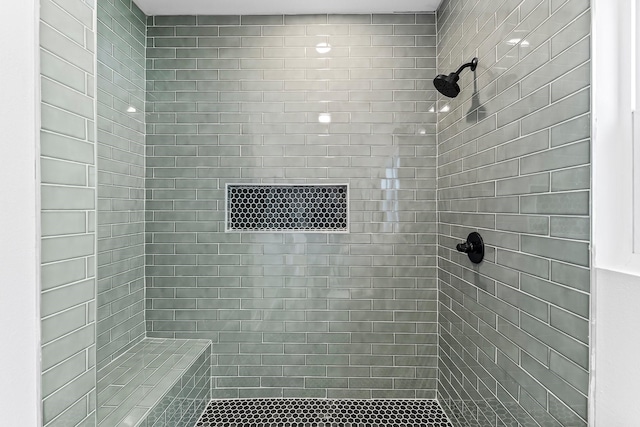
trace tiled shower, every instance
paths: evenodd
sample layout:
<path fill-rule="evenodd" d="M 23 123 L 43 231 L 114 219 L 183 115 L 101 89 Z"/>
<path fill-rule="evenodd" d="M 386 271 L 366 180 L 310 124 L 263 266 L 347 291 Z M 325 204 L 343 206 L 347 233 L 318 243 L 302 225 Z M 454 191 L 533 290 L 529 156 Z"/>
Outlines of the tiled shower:
<path fill-rule="evenodd" d="M 153 17 L 148 28 L 147 197 L 147 268 L 146 319 L 150 336 L 213 339 L 215 397 L 436 398 L 437 328 L 435 174 L 436 161 L 435 132 L 436 113 L 428 112 L 436 95 L 428 79 L 435 71 L 435 15 L 407 15 L 393 16 L 293 16 Z M 225 185 L 229 183 L 349 184 L 350 233 L 225 233 Z M 316 47 L 330 45 L 330 53 Z"/>
<path fill-rule="evenodd" d="M 587 0 L 443 1 L 437 13 L 346 15 L 192 16 L 146 16 L 129 0 L 43 1 L 41 50 L 43 105 L 42 157 L 43 183 L 43 388 L 45 425 L 95 425 L 97 375 L 144 338 L 211 339 L 211 396 L 215 399 L 437 399 L 455 426 L 586 426 L 589 371 L 590 9 Z M 226 232 L 226 184 L 348 185 L 349 232 Z M 437 94 L 431 81 L 436 74 L 449 73 L 475 56 L 479 58 L 478 70 L 461 74 L 462 93 L 453 100 Z M 472 231 L 480 231 L 488 248 L 484 262 L 476 266 L 454 248 Z"/>

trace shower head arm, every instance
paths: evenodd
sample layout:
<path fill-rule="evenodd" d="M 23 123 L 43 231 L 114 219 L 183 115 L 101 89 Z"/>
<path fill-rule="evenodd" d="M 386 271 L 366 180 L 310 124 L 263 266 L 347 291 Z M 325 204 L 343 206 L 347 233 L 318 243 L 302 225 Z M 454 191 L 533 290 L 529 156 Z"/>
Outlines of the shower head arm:
<path fill-rule="evenodd" d="M 470 67 L 473 72 L 476 68 L 478 63 L 478 58 L 473 58 L 472 61 L 463 65 L 455 72 L 450 73 L 449 75 L 440 74 L 435 77 L 433 83 L 437 91 L 450 98 L 455 98 L 460 92 L 460 88 L 457 83 L 459 79 L 459 75 L 465 68 Z"/>
<path fill-rule="evenodd" d="M 459 75 L 465 68 L 470 67 L 471 69 L 471 71 L 475 71 L 478 64 L 478 58 L 473 58 L 472 61 L 461 66 L 455 73 L 457 75 Z"/>

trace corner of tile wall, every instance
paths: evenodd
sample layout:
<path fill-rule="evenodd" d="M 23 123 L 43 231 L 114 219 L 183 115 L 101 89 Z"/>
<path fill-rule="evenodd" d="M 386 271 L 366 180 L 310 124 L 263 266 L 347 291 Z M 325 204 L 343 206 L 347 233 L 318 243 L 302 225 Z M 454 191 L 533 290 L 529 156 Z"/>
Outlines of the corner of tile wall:
<path fill-rule="evenodd" d="M 145 149 L 146 17 L 131 0 L 99 1 L 97 11 L 97 171 L 98 222 L 97 233 L 97 262 L 98 266 L 97 299 L 97 362 L 99 370 L 109 363 L 145 336 L 144 308 L 145 280 L 144 276 L 145 178 Z"/>

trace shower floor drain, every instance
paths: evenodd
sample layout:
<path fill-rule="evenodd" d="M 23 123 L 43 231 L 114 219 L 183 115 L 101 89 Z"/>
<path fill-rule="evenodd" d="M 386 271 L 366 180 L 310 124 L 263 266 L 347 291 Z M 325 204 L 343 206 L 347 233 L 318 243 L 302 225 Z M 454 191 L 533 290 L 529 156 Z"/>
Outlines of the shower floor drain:
<path fill-rule="evenodd" d="M 370 400 L 331 399 L 235 399 L 233 400 L 212 400 L 196 424 L 197 427 L 386 427 L 394 426 L 415 427 L 453 427 L 436 400 L 388 400 L 384 399 Z"/>

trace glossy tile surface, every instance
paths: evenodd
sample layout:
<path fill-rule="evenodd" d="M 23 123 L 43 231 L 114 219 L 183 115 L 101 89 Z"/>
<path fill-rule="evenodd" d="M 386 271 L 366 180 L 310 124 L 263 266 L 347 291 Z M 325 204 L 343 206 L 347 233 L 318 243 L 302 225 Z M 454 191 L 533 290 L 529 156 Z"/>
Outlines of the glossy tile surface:
<path fill-rule="evenodd" d="M 97 79 L 98 99 L 97 108 L 98 126 L 97 141 L 98 145 L 97 176 L 98 183 L 97 244 L 97 363 L 99 369 L 111 362 L 130 346 L 144 337 L 144 153 L 145 127 L 144 116 L 146 23 L 144 15 L 131 0 L 100 0 L 97 9 L 98 30 L 97 57 L 98 74 Z"/>
<path fill-rule="evenodd" d="M 436 333 L 435 109 L 435 94 L 429 80 L 435 72 L 435 15 L 400 14 L 349 16 L 158 17 L 149 19 L 147 90 L 147 303 L 147 324 L 150 337 L 208 338 L 213 341 L 214 397 L 431 398 L 435 397 Z M 225 188 L 225 184 L 349 184 L 350 233 L 225 233 Z"/>
<path fill-rule="evenodd" d="M 96 30 L 94 19 L 95 0 L 62 2 L 43 0 L 39 2 L 40 11 L 39 48 L 41 69 L 40 82 L 41 97 L 40 108 L 41 119 L 40 134 L 40 197 L 42 238 L 40 244 L 41 315 L 42 371 L 42 420 L 44 426 L 73 425 L 91 425 L 95 419 L 95 376 L 96 356 L 95 312 L 96 278 L 95 266 L 96 218 L 95 123 L 95 49 L 94 42 Z"/>
<path fill-rule="evenodd" d="M 191 426 L 210 398 L 211 389 L 210 378 L 210 343 L 203 340 L 187 340 L 155 339 L 145 338 L 98 372 L 98 425 L 107 427 L 116 426 Z"/>
<path fill-rule="evenodd" d="M 456 99 L 439 98 L 438 160 L 439 260 L 439 371 L 438 398 L 456 426 L 587 426 L 589 318 L 590 130 L 590 12 L 588 2 L 539 0 L 509 1 L 500 4 L 473 0 L 445 0 L 438 12 L 438 67 L 442 73 L 458 68 L 460 60 L 479 56 L 478 70 L 461 74 L 462 93 Z M 455 250 L 455 243 L 464 240 L 470 231 L 479 231 L 487 248 L 486 259 L 477 266 Z"/>

